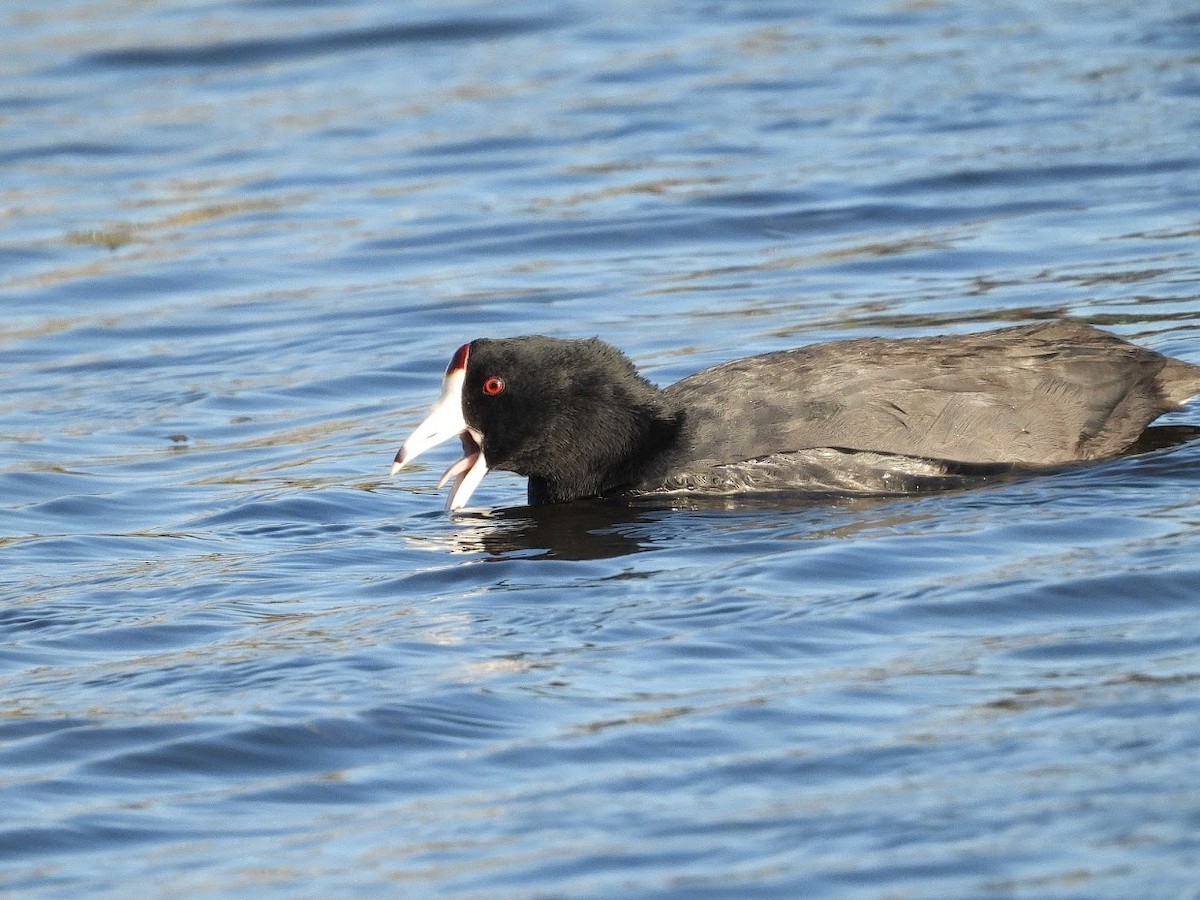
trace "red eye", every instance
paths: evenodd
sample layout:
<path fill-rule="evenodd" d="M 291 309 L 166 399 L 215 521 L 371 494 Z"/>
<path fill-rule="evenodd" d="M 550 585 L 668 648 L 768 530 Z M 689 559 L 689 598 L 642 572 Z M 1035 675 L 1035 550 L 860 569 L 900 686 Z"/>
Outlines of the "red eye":
<path fill-rule="evenodd" d="M 484 392 L 490 396 L 495 396 L 501 394 L 505 388 L 505 383 L 503 379 L 497 376 L 491 376 L 484 382 L 483 387 Z"/>

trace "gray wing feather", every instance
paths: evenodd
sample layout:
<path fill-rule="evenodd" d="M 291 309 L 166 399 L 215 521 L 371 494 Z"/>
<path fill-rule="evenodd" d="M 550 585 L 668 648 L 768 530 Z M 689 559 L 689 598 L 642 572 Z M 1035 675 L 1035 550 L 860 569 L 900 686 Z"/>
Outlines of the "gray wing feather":
<path fill-rule="evenodd" d="M 844 341 L 742 359 L 698 373 L 666 389 L 689 413 L 690 462 L 716 464 L 811 448 L 831 447 L 963 462 L 1052 465 L 1113 455 L 1132 443 L 1153 419 L 1177 405 L 1172 395 L 1200 385 L 1200 367 L 1176 361 L 1080 323 L 1058 322 L 962 336 L 900 341 L 876 339 Z M 1170 361 L 1171 388 L 1158 378 Z"/>

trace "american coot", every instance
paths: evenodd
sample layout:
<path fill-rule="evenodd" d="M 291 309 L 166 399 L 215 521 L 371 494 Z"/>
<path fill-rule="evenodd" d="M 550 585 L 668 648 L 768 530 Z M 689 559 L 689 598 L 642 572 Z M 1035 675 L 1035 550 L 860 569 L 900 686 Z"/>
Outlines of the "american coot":
<path fill-rule="evenodd" d="M 841 341 L 748 357 L 704 370 L 661 390 L 639 375 L 627 356 L 599 340 L 565 340 L 539 336 L 476 340 L 457 349 L 446 371 L 441 396 L 395 457 L 393 474 L 432 446 L 458 436 L 464 455 L 445 472 L 438 486 L 454 479 L 447 506 L 461 508 L 491 467 L 527 476 L 531 505 L 601 496 L 680 492 L 726 494 L 767 490 L 904 493 L 1014 469 L 1035 471 L 1114 456 L 1132 445 L 1150 422 L 1200 393 L 1200 367 L 1131 344 L 1115 336 L 1079 322 L 1059 321 L 974 334 L 902 340 L 865 339 Z"/>

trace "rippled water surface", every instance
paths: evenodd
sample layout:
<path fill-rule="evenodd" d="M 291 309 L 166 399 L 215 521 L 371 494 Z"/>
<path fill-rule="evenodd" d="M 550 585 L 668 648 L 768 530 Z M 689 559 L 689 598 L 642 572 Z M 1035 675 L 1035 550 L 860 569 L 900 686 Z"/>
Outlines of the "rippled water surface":
<path fill-rule="evenodd" d="M 1200 15 L 1186 2 L 533 3 L 65 0 L 0 6 L 0 860 L 0 891 L 33 896 L 293 895 L 946 897 L 1196 897 L 1200 857 L 1200 445 L 1183 444 L 1051 477 L 902 501 L 691 508 L 586 504 L 529 511 L 520 479 L 493 472 L 464 516 L 447 516 L 435 481 L 453 449 L 389 481 L 391 455 L 431 402 L 451 350 L 473 337 L 535 332 L 613 341 L 661 384 L 736 356 L 851 335 L 912 336 L 1073 315 L 1200 363 Z M 1195 407 L 1172 420 L 1200 426 Z"/>

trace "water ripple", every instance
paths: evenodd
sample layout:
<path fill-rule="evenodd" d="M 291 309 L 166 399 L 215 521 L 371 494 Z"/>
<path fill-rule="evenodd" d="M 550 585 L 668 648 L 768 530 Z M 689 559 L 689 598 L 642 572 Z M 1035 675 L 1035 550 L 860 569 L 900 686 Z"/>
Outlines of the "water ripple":
<path fill-rule="evenodd" d="M 137 47 L 84 54 L 58 74 L 69 74 L 94 68 L 135 70 L 149 68 L 254 66 L 297 59 L 357 52 L 410 44 L 460 43 L 491 40 L 518 35 L 535 34 L 561 25 L 563 20 L 557 17 L 472 17 L 457 19 L 450 18 L 422 23 L 383 25 L 337 30 L 329 30 L 287 37 L 232 40 L 207 44 L 164 47 Z"/>

